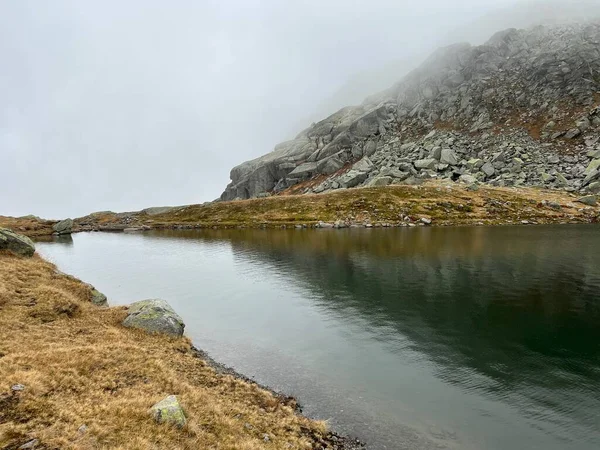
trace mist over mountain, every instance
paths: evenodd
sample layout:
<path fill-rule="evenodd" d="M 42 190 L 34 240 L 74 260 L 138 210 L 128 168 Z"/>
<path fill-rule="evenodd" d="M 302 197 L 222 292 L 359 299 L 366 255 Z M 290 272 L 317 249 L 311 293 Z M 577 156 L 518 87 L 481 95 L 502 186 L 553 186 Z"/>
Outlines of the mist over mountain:
<path fill-rule="evenodd" d="M 495 31 L 511 28 L 528 28 L 538 25 L 554 25 L 589 21 L 600 18 L 600 0 L 527 0 L 516 2 L 510 6 L 497 8 L 492 12 L 486 13 L 469 20 L 447 33 L 436 37 L 428 53 L 437 48 L 460 42 L 468 42 L 474 45 L 483 44 Z M 320 120 L 344 106 L 357 105 L 374 93 L 385 89 L 397 82 L 410 71 L 417 67 L 427 56 L 423 54 L 411 54 L 401 55 L 402 47 L 398 47 L 399 55 L 383 65 L 366 69 L 351 75 L 334 93 L 319 103 L 315 108 L 315 112 L 306 119 L 303 123 L 299 123 L 298 130 L 308 123 Z"/>
<path fill-rule="evenodd" d="M 227 200 L 279 193 L 316 193 L 358 186 L 383 186 L 394 183 L 416 184 L 434 178 L 471 183 L 484 182 L 499 186 L 535 186 L 579 190 L 600 191 L 600 109 L 600 21 L 593 21 L 497 31 L 484 45 L 473 46 L 465 42 L 438 49 L 421 65 L 388 89 L 370 96 L 360 105 L 346 107 L 305 129 L 295 139 L 279 144 L 271 153 L 234 167 L 231 172 L 231 181 L 221 198 Z"/>

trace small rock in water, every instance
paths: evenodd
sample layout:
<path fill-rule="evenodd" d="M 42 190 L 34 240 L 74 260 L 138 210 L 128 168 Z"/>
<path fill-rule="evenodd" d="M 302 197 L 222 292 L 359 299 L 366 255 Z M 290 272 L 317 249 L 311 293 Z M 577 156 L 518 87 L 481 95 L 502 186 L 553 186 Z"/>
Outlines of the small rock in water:
<path fill-rule="evenodd" d="M 430 225 L 432 222 L 432 220 L 428 218 L 421 218 L 421 222 L 426 225 Z"/>
<path fill-rule="evenodd" d="M 53 231 L 57 234 L 69 234 L 72 232 L 72 228 L 74 223 L 72 219 L 69 219 L 71 218 L 60 221 L 53 226 Z"/>

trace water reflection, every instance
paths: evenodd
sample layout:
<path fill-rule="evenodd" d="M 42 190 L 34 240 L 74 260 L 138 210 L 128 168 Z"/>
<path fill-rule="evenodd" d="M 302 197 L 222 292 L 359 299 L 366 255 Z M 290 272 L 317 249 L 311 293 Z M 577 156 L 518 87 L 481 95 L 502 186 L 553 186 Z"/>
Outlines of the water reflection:
<path fill-rule="evenodd" d="M 152 239 L 195 239 L 230 242 L 237 257 L 252 263 L 261 262 L 306 288 L 316 291 L 320 307 L 334 311 L 338 316 L 367 318 L 377 337 L 392 344 L 398 335 L 408 338 L 396 350 L 401 354 L 408 347 L 434 361 L 437 377 L 466 391 L 477 391 L 491 398 L 508 402 L 527 418 L 551 423 L 547 431 L 567 440 L 579 439 L 572 435 L 574 429 L 598 443 L 600 392 L 600 234 L 596 227 L 545 227 L 482 228 L 453 229 L 309 231 L 274 232 L 251 230 L 202 233 L 181 231 L 153 234 Z"/>
<path fill-rule="evenodd" d="M 600 447 L 600 230 L 595 226 L 544 227 L 315 230 L 156 231 L 137 234 L 78 233 L 73 246 L 41 245 L 41 250 L 62 268 L 100 287 L 117 304 L 152 296 L 167 297 L 186 320 L 188 333 L 213 356 L 274 387 L 299 396 L 308 413 L 327 418 L 341 431 L 354 433 L 368 441 L 373 449 L 486 449 L 527 448 L 580 450 Z"/>
<path fill-rule="evenodd" d="M 39 236 L 35 238 L 35 242 L 49 243 L 53 243 L 67 245 L 73 245 L 73 238 L 71 234 L 65 234 L 63 235 L 57 235 Z"/>

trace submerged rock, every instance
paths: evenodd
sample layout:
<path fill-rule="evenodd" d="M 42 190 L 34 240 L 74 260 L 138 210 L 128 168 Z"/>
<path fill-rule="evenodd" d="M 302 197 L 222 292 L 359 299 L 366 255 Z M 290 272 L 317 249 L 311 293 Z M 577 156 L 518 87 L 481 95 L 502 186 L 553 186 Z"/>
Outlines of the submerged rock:
<path fill-rule="evenodd" d="M 187 422 L 185 413 L 176 396 L 171 395 L 151 407 L 151 412 L 155 420 L 159 423 L 165 423 L 177 426 L 178 427 L 183 427 Z"/>
<path fill-rule="evenodd" d="M 53 226 L 53 231 L 57 234 L 70 234 L 72 231 L 73 224 L 73 220 L 69 218 L 64 220 L 60 221 Z"/>
<path fill-rule="evenodd" d="M 128 310 L 128 314 L 123 322 L 123 326 L 142 329 L 151 333 L 159 333 L 179 337 L 183 335 L 185 325 L 182 319 L 172 308 L 167 302 L 161 299 L 149 299 L 136 302 L 130 305 Z"/>
<path fill-rule="evenodd" d="M 0 249 L 5 249 L 22 256 L 31 257 L 35 252 L 35 245 L 28 237 L 18 234 L 9 229 L 4 228 L 0 228 Z"/>

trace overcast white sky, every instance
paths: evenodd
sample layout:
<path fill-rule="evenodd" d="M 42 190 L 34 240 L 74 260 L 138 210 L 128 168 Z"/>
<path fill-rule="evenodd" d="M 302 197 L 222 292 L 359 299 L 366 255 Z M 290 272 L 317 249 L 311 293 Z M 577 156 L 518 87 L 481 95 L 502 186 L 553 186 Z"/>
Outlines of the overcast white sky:
<path fill-rule="evenodd" d="M 303 0 L 78 1 L 58 0 L 48 1 L 0 0 L 0 215 L 34 214 L 49 218 L 75 217 L 99 210 L 127 211 L 152 206 L 194 203 L 216 199 L 229 181 L 229 170 L 237 164 L 270 151 L 276 143 L 294 136 L 319 105 L 356 73 L 416 55 L 425 56 L 464 24 L 515 0 Z"/>

